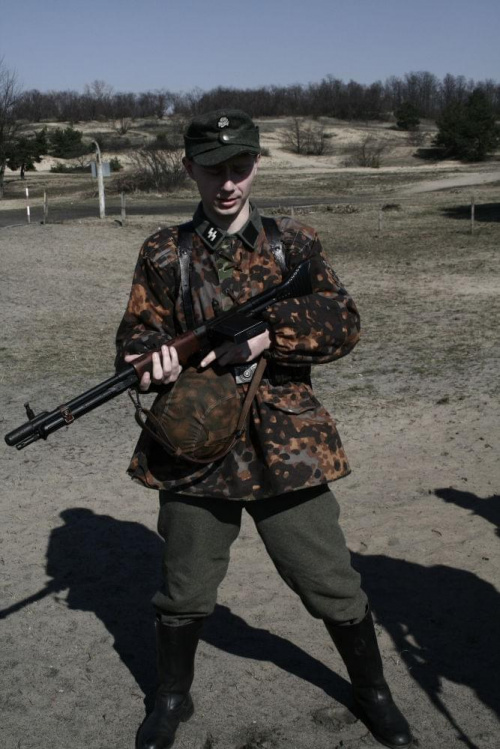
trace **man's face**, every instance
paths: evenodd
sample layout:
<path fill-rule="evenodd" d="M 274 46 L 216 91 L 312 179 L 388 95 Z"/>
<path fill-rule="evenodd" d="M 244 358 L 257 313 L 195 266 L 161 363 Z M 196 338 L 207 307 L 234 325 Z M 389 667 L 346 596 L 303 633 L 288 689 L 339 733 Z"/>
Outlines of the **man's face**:
<path fill-rule="evenodd" d="M 184 165 L 190 177 L 196 182 L 201 198 L 205 212 L 214 222 L 223 226 L 227 226 L 234 222 L 243 210 L 247 210 L 249 197 L 253 181 L 257 172 L 260 157 L 248 154 L 243 154 L 232 158 L 217 165 L 208 167 L 199 165 L 188 159 L 184 158 Z"/>

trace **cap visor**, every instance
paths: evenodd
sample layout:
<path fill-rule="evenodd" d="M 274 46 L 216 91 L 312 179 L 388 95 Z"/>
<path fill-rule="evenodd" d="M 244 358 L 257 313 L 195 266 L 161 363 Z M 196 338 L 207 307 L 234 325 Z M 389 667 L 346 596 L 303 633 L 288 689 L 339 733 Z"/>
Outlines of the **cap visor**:
<path fill-rule="evenodd" d="M 203 166 L 214 166 L 224 162 L 236 156 L 244 154 L 248 154 L 256 156 L 260 153 L 260 149 L 254 148 L 247 146 L 230 145 L 214 149 L 191 157 L 191 160 L 197 164 Z"/>

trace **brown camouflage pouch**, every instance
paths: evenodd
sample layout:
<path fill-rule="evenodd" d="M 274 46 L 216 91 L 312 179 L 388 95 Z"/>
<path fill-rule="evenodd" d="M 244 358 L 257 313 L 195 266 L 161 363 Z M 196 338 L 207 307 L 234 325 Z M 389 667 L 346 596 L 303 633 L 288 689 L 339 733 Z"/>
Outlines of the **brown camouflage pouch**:
<path fill-rule="evenodd" d="M 242 405 L 233 373 L 216 365 L 201 370 L 192 366 L 183 371 L 171 388 L 157 396 L 150 410 L 142 406 L 137 391 L 128 391 L 136 407 L 135 416 L 137 423 L 170 454 L 193 463 L 211 463 L 225 456 L 232 448 L 245 429 L 248 414 L 266 366 L 266 359 L 260 358 Z"/>

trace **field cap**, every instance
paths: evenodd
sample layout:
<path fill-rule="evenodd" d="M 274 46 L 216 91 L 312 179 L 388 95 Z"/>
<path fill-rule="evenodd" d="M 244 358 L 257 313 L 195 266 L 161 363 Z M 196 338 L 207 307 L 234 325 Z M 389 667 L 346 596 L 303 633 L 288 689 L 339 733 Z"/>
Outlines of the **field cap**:
<path fill-rule="evenodd" d="M 259 129 L 245 112 L 235 109 L 221 109 L 205 113 L 193 119 L 188 127 L 184 137 L 186 157 L 203 166 L 214 166 L 235 156 L 245 153 L 256 155 L 260 153 Z"/>

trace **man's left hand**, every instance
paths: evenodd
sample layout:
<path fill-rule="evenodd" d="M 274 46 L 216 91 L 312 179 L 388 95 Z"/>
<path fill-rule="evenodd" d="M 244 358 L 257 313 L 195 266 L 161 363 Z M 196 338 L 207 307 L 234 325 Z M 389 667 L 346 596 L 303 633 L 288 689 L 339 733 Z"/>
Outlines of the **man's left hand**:
<path fill-rule="evenodd" d="M 204 368 L 216 360 L 220 365 L 225 366 L 231 364 L 241 364 L 253 361 L 257 358 L 266 350 L 270 348 L 271 344 L 271 339 L 268 330 L 252 338 L 241 344 L 236 344 L 229 342 L 225 342 L 219 347 L 208 353 L 201 362 L 200 366 Z"/>

